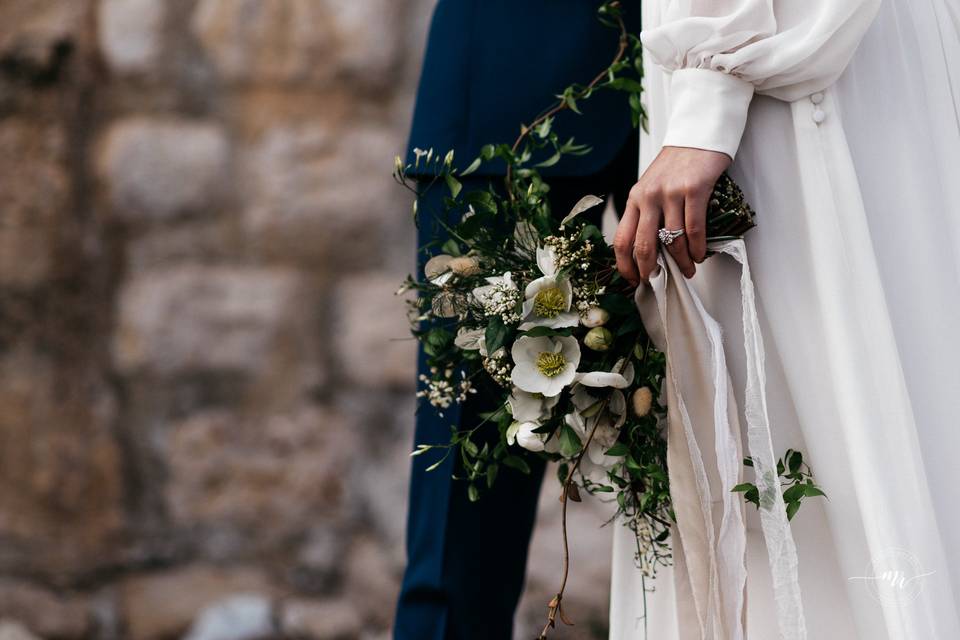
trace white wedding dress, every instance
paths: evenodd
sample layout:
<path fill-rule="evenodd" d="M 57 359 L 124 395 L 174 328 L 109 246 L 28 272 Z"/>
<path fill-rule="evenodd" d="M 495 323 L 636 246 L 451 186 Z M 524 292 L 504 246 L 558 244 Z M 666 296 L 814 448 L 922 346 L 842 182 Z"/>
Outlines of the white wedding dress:
<path fill-rule="evenodd" d="M 746 574 L 746 638 L 753 640 L 955 640 L 960 639 L 960 391 L 960 0 L 643 0 L 646 102 L 651 130 L 641 138 L 641 170 L 650 163 L 663 144 L 711 149 L 736 155 L 731 171 L 759 216 L 746 241 L 766 353 L 767 400 L 775 454 L 780 455 L 789 447 L 802 450 L 830 500 L 808 499 L 791 525 L 799 562 L 802 625 L 778 619 L 766 548 L 754 507 L 748 507 Z M 634 542 L 626 527 L 615 527 L 610 640 L 736 640 L 680 631 L 673 570 L 661 570 L 648 593 L 633 562 Z M 725 255 L 702 264 L 691 284 L 709 313 L 724 327 L 724 349 L 735 389 L 742 393 L 745 376 L 738 269 Z"/>

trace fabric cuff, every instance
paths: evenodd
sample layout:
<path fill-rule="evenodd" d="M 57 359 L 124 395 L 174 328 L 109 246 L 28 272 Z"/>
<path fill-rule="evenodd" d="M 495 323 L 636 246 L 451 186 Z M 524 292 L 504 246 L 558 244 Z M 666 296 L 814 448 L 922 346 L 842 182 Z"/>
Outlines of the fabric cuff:
<path fill-rule="evenodd" d="M 689 147 L 722 152 L 734 159 L 746 122 L 748 108 L 754 93 L 754 84 L 724 72 L 706 69 L 686 68 L 675 70 L 672 74 L 670 88 L 670 113 L 663 146 Z"/>

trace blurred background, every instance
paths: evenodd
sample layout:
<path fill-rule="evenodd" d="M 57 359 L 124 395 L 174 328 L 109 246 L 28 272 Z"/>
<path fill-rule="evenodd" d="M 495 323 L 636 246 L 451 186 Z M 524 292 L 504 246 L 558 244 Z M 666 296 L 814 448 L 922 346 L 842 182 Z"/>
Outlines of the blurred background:
<path fill-rule="evenodd" d="M 387 639 L 403 564 L 403 535 L 413 422 L 414 342 L 408 337 L 404 306 L 394 293 L 415 259 L 409 196 L 390 179 L 394 155 L 403 150 L 433 0 L 0 0 L 0 639 L 240 640 L 250 638 Z M 587 502 L 572 507 L 573 573 L 565 607 L 578 626 L 558 632 L 556 638 L 605 638 L 610 549 L 605 507 Z M 518 618 L 517 639 L 536 635 L 560 576 L 559 502 L 556 479 L 545 481 L 527 588 Z"/>

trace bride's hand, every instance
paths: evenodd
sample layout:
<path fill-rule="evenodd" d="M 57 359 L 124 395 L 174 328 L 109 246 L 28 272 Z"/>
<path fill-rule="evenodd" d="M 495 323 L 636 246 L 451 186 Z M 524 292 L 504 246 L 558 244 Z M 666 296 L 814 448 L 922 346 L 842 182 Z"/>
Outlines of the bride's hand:
<path fill-rule="evenodd" d="M 717 179 L 733 160 L 724 153 L 686 147 L 664 147 L 631 190 L 625 210 L 616 231 L 614 246 L 618 270 L 631 284 L 638 285 L 641 279 L 647 280 L 655 268 L 658 244 L 657 232 L 663 226 L 670 230 L 685 229 L 685 234 L 675 239 L 667 248 L 686 277 L 692 277 L 696 271 L 695 264 L 703 261 L 706 253 L 705 221 L 708 202 Z"/>

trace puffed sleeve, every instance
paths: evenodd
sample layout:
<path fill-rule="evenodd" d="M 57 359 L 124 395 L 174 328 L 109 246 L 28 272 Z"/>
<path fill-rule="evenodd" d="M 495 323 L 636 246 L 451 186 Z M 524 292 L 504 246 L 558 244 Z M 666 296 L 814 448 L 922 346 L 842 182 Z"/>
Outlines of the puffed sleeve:
<path fill-rule="evenodd" d="M 641 32 L 641 40 L 652 62 L 670 73 L 670 113 L 663 146 L 685 146 L 721 151 L 734 158 L 745 126 L 749 104 L 755 92 L 791 101 L 826 88 L 839 77 L 877 12 L 880 0 L 667 0 L 659 23 Z"/>

